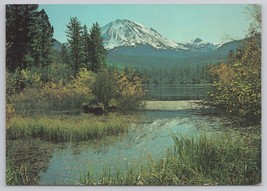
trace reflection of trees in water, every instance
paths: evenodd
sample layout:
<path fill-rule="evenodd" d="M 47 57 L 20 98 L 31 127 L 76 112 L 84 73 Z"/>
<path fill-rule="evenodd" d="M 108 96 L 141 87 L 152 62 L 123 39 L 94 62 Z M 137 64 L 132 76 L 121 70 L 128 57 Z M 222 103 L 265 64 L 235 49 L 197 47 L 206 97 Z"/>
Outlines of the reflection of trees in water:
<path fill-rule="evenodd" d="M 168 84 L 170 85 L 148 85 L 148 90 L 149 90 L 146 97 L 148 100 L 169 100 L 167 101 L 174 100 L 189 100 L 193 99 L 196 100 L 203 99 L 207 99 L 208 95 L 209 88 L 208 85 L 187 85 L 179 86 Z"/>

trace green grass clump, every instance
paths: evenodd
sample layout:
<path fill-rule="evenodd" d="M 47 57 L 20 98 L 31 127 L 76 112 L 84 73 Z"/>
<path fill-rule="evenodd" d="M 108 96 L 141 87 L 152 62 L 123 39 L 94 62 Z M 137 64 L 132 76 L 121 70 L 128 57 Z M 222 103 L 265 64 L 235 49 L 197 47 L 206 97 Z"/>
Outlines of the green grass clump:
<path fill-rule="evenodd" d="M 6 167 L 6 184 L 9 185 L 31 185 L 32 181 L 37 182 L 37 179 L 31 179 L 28 175 L 28 168 L 29 164 L 25 164 L 21 165 L 18 169 L 15 169 L 9 162 Z"/>
<path fill-rule="evenodd" d="M 100 117 L 84 115 L 78 116 L 54 116 L 56 117 L 48 116 L 24 117 L 17 116 L 13 117 L 7 130 L 7 139 L 34 138 L 40 138 L 44 140 L 59 142 L 72 141 L 77 141 L 99 139 L 107 136 L 114 135 L 121 133 L 127 132 L 127 120 L 121 116 L 114 115 L 102 116 Z"/>
<path fill-rule="evenodd" d="M 121 173 L 119 170 L 116 172 L 111 172 L 105 169 L 103 177 L 98 180 L 94 180 L 90 174 L 82 181 L 83 184 L 90 185 L 251 185 L 261 183 L 261 142 L 259 136 L 224 133 L 210 135 L 202 134 L 197 137 L 177 136 L 173 137 L 175 144 L 172 150 L 169 150 L 164 158 L 158 161 L 151 160 L 148 165 L 138 168 L 134 167 L 125 173 Z"/>

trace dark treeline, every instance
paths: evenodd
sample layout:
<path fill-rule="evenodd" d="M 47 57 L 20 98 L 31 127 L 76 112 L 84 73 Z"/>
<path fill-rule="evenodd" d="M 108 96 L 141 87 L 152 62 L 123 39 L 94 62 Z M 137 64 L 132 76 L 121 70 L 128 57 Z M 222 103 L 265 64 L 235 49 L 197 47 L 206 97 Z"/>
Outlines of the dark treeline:
<path fill-rule="evenodd" d="M 38 5 L 7 5 L 6 8 L 6 67 L 8 71 L 14 72 L 17 68 L 24 69 L 34 66 L 41 67 L 44 71 L 48 68 L 48 64 L 52 62 L 53 27 L 52 27 L 44 10 L 38 11 Z M 47 74 L 47 70 L 43 75 L 44 80 Z"/>
<path fill-rule="evenodd" d="M 187 65 L 181 65 L 169 64 L 165 65 L 157 64 L 148 64 L 140 65 L 122 64 L 120 65 L 116 64 L 112 64 L 110 65 L 116 66 L 120 68 L 124 68 L 126 72 L 129 68 L 133 68 L 137 71 L 135 72 L 144 79 L 144 83 L 148 84 L 165 85 L 170 84 L 174 85 L 191 84 L 205 84 L 210 82 L 210 76 L 209 71 L 210 65 L 208 64 L 197 65 L 193 64 Z"/>
<path fill-rule="evenodd" d="M 155 67 L 157 66 L 148 67 L 150 66 L 144 66 L 141 68 L 137 68 L 137 71 L 146 79 L 146 83 L 151 84 L 171 84 L 175 85 L 184 84 L 196 84 L 207 83 L 209 79 L 208 69 L 208 65 L 200 65 L 202 66 L 196 65 L 197 66 L 191 65 L 177 65 L 175 66 L 165 67 L 161 66 Z"/>

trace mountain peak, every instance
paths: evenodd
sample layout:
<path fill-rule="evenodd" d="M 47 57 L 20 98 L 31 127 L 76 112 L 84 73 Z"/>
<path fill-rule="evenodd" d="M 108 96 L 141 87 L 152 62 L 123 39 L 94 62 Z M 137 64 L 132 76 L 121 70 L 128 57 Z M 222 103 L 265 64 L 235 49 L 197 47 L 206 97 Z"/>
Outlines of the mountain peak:
<path fill-rule="evenodd" d="M 198 38 L 197 37 L 194 41 L 193 39 L 193 43 L 198 43 L 203 42 L 202 39 Z"/>
<path fill-rule="evenodd" d="M 115 19 L 117 20 L 113 21 L 113 23 L 120 23 L 131 22 L 133 22 L 127 19 Z M 111 21 L 111 23 L 112 23 L 112 22 Z"/>
<path fill-rule="evenodd" d="M 162 37 L 156 30 L 126 19 L 120 20 L 122 19 L 118 19 L 114 21 L 109 23 L 103 27 L 102 28 L 102 35 L 104 39 L 104 44 L 107 49 L 112 49 L 116 47 L 123 46 L 149 45 L 150 46 L 157 49 L 174 49 L 183 48 L 175 42 L 171 41 L 166 38 Z"/>
<path fill-rule="evenodd" d="M 207 52 L 215 50 L 217 47 L 218 49 L 218 45 L 213 44 L 208 42 L 204 42 L 202 39 L 198 38 L 195 38 L 197 39 L 191 41 L 191 42 L 186 43 L 186 47 L 187 46 L 189 50 L 193 51 L 202 52 Z"/>

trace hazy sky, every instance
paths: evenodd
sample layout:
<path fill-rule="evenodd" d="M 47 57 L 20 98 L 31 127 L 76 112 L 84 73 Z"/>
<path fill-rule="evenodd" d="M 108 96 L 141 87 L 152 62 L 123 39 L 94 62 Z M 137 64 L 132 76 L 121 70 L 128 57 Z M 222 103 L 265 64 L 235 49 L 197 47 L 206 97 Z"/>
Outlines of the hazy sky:
<path fill-rule="evenodd" d="M 85 24 L 90 28 L 94 22 L 98 22 L 102 26 L 117 19 L 128 19 L 152 28 L 156 30 L 165 37 L 178 42 L 187 42 L 198 37 L 205 41 L 216 43 L 224 42 L 230 40 L 230 38 L 239 39 L 244 38 L 249 26 L 248 16 L 244 13 L 246 5 L 220 5 L 216 4 L 212 5 L 144 5 L 103 5 L 84 4 L 80 5 L 40 5 L 38 9 L 44 9 L 48 15 L 51 23 L 54 28 L 54 37 L 61 42 L 67 42 L 66 31 L 66 27 L 71 17 L 77 17 L 83 26 Z"/>

